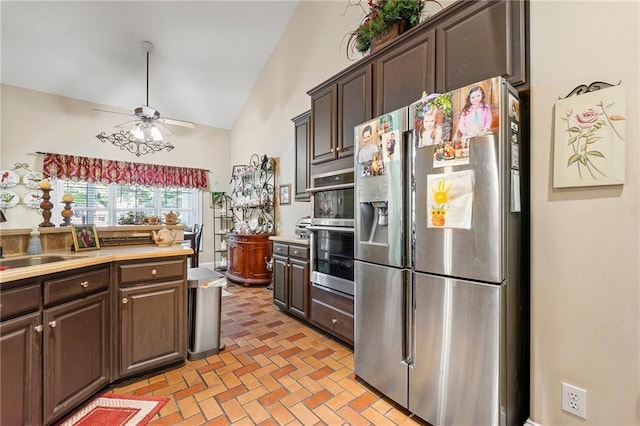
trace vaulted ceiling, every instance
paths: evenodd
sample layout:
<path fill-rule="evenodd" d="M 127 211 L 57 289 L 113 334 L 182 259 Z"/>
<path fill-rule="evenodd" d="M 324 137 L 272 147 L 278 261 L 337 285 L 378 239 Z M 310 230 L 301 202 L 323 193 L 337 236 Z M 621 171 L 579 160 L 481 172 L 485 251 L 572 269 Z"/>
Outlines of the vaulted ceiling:
<path fill-rule="evenodd" d="M 92 102 L 129 111 L 146 103 L 146 53 L 142 41 L 151 41 L 155 48 L 150 52 L 149 105 L 160 111 L 163 117 L 195 122 L 225 129 L 231 128 L 265 64 L 277 44 L 297 5 L 297 1 L 20 1 L 4 1 L 0 3 L 1 25 L 1 82 L 7 84 Z"/>

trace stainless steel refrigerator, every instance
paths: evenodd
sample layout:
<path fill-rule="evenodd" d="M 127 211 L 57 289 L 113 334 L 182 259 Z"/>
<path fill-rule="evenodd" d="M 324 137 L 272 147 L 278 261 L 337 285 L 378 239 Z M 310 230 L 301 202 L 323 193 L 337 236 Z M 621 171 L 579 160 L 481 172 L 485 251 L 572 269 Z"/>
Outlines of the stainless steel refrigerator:
<path fill-rule="evenodd" d="M 355 339 L 354 354 L 356 375 L 432 425 L 502 425 L 523 424 L 528 413 L 527 317 L 527 299 L 521 274 L 521 202 L 520 184 L 521 126 L 517 92 L 502 78 L 496 77 L 443 94 L 426 96 L 396 116 L 405 116 L 408 129 L 402 140 L 405 146 L 401 158 L 384 163 L 375 176 L 356 158 L 356 199 Z M 356 137 L 362 138 L 364 127 L 355 127 Z M 384 148 L 384 134 L 377 136 Z"/>

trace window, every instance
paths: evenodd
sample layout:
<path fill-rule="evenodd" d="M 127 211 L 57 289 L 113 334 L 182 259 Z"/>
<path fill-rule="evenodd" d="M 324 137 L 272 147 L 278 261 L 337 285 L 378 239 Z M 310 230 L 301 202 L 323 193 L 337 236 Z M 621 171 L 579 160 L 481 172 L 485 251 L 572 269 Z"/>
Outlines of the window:
<path fill-rule="evenodd" d="M 57 179 L 53 187 L 58 194 L 70 193 L 73 197 L 72 209 L 74 213 L 71 222 L 75 224 L 95 224 L 99 226 L 106 226 L 122 224 L 141 224 L 145 217 L 154 216 L 163 217 L 165 213 L 172 211 L 179 214 L 180 223 L 190 228 L 196 223 L 201 223 L 201 191 L 197 189 L 183 188 L 159 188 L 140 186 L 80 182 L 76 182 Z M 64 204 L 55 202 L 52 217 L 59 218 Z"/>

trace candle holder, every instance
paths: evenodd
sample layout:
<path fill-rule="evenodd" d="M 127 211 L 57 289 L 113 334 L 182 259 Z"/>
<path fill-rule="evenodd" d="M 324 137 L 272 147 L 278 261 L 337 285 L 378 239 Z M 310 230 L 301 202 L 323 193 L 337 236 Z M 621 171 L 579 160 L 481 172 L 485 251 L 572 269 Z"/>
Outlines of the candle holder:
<path fill-rule="evenodd" d="M 53 208 L 53 204 L 49 201 L 50 199 L 50 195 L 51 189 L 44 188 L 40 187 L 43 193 L 42 198 L 43 201 L 40 203 L 40 207 L 42 210 L 42 214 L 44 221 L 38 226 L 43 227 L 55 227 L 55 224 L 51 223 L 50 220 L 52 215 L 51 210 Z"/>
<path fill-rule="evenodd" d="M 63 218 L 63 223 L 60 224 L 61 227 L 70 226 L 71 224 L 71 217 L 73 216 L 73 212 L 71 208 L 71 201 L 63 201 L 64 207 L 64 208 L 61 213 L 61 214 Z"/>

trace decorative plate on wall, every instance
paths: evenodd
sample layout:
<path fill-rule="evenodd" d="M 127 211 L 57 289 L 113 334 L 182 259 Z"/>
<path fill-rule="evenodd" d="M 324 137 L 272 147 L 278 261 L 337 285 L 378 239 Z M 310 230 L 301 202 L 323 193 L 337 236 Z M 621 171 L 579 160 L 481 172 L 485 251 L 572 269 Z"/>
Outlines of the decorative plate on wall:
<path fill-rule="evenodd" d="M 35 209 L 40 207 L 40 203 L 42 202 L 42 195 L 39 191 L 37 192 L 30 192 L 26 194 L 23 196 L 23 200 L 24 204 L 31 208 Z"/>
<path fill-rule="evenodd" d="M 40 180 L 41 182 L 43 178 L 43 174 L 39 172 L 31 171 L 27 173 L 22 177 L 22 183 L 30 188 L 35 189 L 39 188 Z"/>
<path fill-rule="evenodd" d="M 0 191 L 0 208 L 9 208 L 13 207 L 18 204 L 19 199 L 19 195 L 13 191 L 7 191 Z"/>
<path fill-rule="evenodd" d="M 14 172 L 10 170 L 0 170 L 0 188 L 8 188 L 13 187 L 17 185 L 19 181 L 18 175 Z"/>

